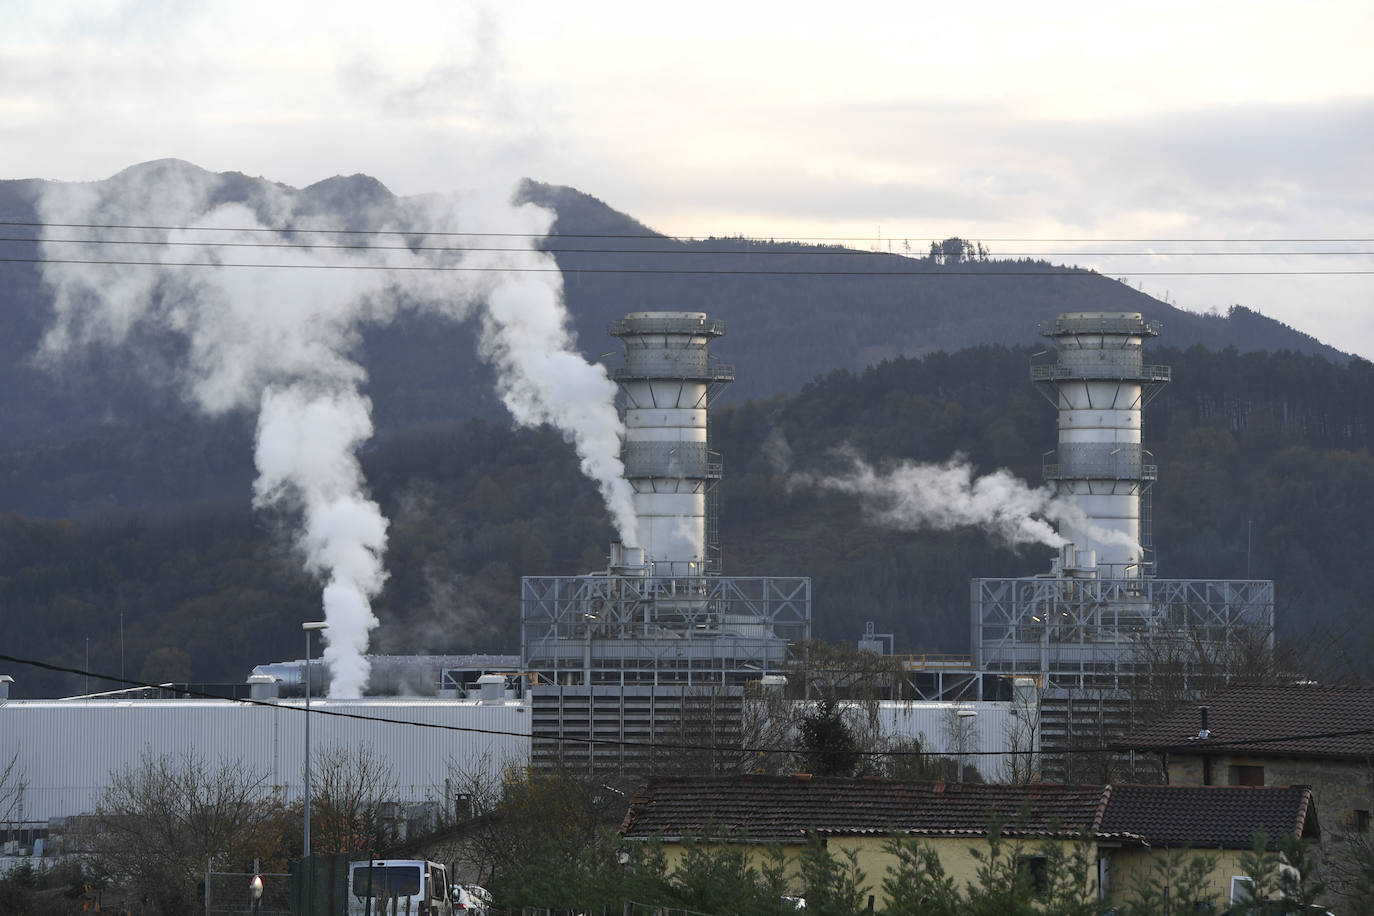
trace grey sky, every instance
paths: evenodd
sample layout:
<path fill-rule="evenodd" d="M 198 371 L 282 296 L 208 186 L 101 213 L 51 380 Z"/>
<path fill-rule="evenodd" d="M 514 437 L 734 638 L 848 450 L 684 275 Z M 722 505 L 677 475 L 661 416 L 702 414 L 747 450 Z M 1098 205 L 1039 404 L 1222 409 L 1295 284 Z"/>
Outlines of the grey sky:
<path fill-rule="evenodd" d="M 1031 5 L 994 0 L 971 6 L 881 2 L 820 10 L 797 4 L 700 2 L 687 7 L 626 2 L 464 2 L 308 3 L 37 2 L 5 0 L 0 38 L 0 178 L 100 179 L 138 161 L 171 156 L 302 186 L 333 174 L 371 173 L 399 193 L 443 191 L 528 177 L 578 187 L 666 233 L 862 239 L 862 247 L 959 235 L 989 241 L 993 253 L 1030 252 L 1120 275 L 1141 271 L 1374 271 L 1374 203 L 1374 5 L 1364 2 L 1055 3 Z M 1360 355 L 1374 357 L 1374 276 L 1138 276 L 1131 281 L 1194 311 L 1243 303 Z M 1112 257 L 1091 252 L 1156 250 L 1350 251 L 1346 256 Z M 1078 241 L 1116 239 L 1367 239 L 1352 243 L 1122 244 Z"/>

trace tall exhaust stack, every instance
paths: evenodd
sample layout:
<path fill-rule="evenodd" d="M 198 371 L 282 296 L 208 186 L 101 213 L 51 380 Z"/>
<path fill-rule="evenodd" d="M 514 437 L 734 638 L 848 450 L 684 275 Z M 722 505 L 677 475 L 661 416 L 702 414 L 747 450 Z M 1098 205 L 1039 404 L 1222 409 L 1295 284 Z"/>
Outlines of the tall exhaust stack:
<path fill-rule="evenodd" d="M 1058 448 L 1044 462 L 1044 478 L 1054 485 L 1060 497 L 1074 502 L 1087 516 L 1086 524 L 1061 523 L 1059 532 L 1075 549 L 1065 553 L 1064 566 L 1080 570 L 1095 565 L 1098 575 L 1111 578 L 1133 578 L 1154 575 L 1149 489 L 1158 474 L 1151 455 L 1142 447 L 1142 408 L 1170 380 L 1170 367 L 1144 365 L 1143 341 L 1158 334 L 1158 326 L 1146 322 L 1140 313 L 1078 312 L 1063 314 L 1040 332 L 1055 344 L 1058 362 L 1031 366 L 1034 383 L 1058 409 Z"/>
<path fill-rule="evenodd" d="M 721 475 L 720 461 L 709 449 L 707 421 L 709 403 L 734 377 L 732 367 L 712 363 L 708 348 L 710 341 L 725 334 L 724 322 L 709 319 L 703 312 L 635 312 L 612 324 L 609 333 L 625 342 L 625 367 L 611 373 L 624 392 L 626 433 L 623 454 L 626 476 L 633 489 L 640 544 L 624 546 L 640 548 L 656 575 L 689 576 L 719 571 L 719 547 L 713 507 L 714 488 Z"/>

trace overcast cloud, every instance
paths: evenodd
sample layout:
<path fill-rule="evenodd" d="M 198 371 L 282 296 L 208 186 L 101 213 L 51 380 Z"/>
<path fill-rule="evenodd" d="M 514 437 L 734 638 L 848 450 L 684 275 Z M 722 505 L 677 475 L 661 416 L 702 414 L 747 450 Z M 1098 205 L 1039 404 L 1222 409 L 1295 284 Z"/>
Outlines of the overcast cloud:
<path fill-rule="evenodd" d="M 1374 276 L 1143 276 L 1142 271 L 1357 271 L 1374 269 L 1374 243 L 1255 243 L 1248 251 L 1349 251 L 1344 255 L 1128 258 L 1101 253 L 1147 247 L 1049 239 L 1374 239 L 1374 58 L 1374 7 L 1366 2 L 1054 3 L 1030 6 L 993 0 L 972 10 L 948 4 L 876 3 L 855 9 L 707 2 L 674 8 L 615 0 L 517 3 L 397 2 L 384 9 L 360 2 L 192 4 L 147 0 L 55 3 L 9 0 L 0 37 L 0 177 L 90 180 L 152 158 L 180 157 L 212 170 L 237 170 L 300 186 L 337 174 L 369 173 L 404 195 L 501 184 L 523 176 L 579 187 L 665 233 L 861 239 L 859 247 L 960 235 L 989 241 L 993 253 L 1038 252 L 1053 260 L 1093 266 L 1196 311 L 1242 303 L 1347 349 L 1374 358 Z M 1219 250 L 1215 244 L 1160 244 L 1155 251 Z"/>

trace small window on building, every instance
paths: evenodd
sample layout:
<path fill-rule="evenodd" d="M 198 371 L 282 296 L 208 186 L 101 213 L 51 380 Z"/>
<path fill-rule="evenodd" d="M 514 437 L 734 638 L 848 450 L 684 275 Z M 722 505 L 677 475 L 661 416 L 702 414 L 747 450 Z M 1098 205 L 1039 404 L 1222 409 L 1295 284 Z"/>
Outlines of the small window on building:
<path fill-rule="evenodd" d="M 1239 876 L 1232 876 L 1230 890 L 1230 905 L 1249 903 L 1253 901 L 1253 882 L 1249 877 Z"/>
<path fill-rule="evenodd" d="M 1017 858 L 1017 865 L 1018 875 L 1025 876 L 1029 885 L 1037 895 L 1042 896 L 1047 895 L 1049 890 L 1047 864 L 1046 857 L 1042 855 L 1036 856 L 1025 856 Z"/>
<path fill-rule="evenodd" d="M 1371 824 L 1371 812 L 1367 809 L 1356 809 L 1352 811 L 1352 826 L 1356 833 L 1365 833 L 1369 831 Z"/>
<path fill-rule="evenodd" d="M 1264 767 L 1260 765 L 1230 765 L 1229 770 L 1229 784 L 1233 786 L 1265 786 L 1264 775 Z"/>

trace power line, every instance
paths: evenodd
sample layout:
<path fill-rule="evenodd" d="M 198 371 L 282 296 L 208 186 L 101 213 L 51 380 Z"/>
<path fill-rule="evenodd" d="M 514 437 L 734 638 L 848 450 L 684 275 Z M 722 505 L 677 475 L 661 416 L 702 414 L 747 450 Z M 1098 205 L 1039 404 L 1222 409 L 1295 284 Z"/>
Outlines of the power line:
<path fill-rule="evenodd" d="M 889 255 L 907 257 L 902 253 L 851 248 L 798 250 L 763 249 L 635 248 L 519 247 L 356 244 L 329 244 L 314 242 L 224 241 L 209 242 L 172 240 L 43 238 L 0 236 L 0 243 L 19 243 L 40 242 L 45 245 L 117 245 L 166 247 L 288 249 L 306 251 L 387 251 L 461 253 L 514 253 L 660 255 L 684 256 L 723 255 L 749 258 L 754 256 L 809 257 L 828 257 Z M 1103 251 L 999 252 L 993 262 L 1014 258 L 1057 257 L 1261 257 L 1374 256 L 1374 250 L 1262 251 L 1218 251 Z M 547 241 L 556 241 L 557 236 L 550 236 Z"/>
<path fill-rule="evenodd" d="M 371 722 L 459 732 L 566 742 L 591 745 L 764 754 L 791 754 L 804 755 L 812 752 L 805 748 L 699 744 L 539 734 L 438 723 L 428 723 L 312 707 L 310 714 L 329 716 Z M 1286 743 L 1374 735 L 1374 725 L 1359 728 L 1290 734 L 1256 738 L 1215 739 L 1189 744 L 1186 740 L 1168 748 L 1153 744 L 1148 745 L 1120 743 L 1094 748 L 1069 748 L 1070 753 L 1104 753 L 1192 749 L 1196 750 Z M 0 660 L 64 674 L 95 678 L 136 688 L 166 689 L 161 685 L 4 654 L 0 654 Z M 245 698 L 231 698 L 192 689 L 189 685 L 176 691 L 191 697 L 256 706 L 305 712 L 304 706 L 285 706 L 275 702 Z M 874 757 L 920 756 L 941 757 L 953 756 L 953 751 L 893 750 L 870 751 L 856 750 L 855 754 Z M 1020 754 L 1047 754 L 1043 748 L 1039 750 L 965 750 L 964 756 L 1004 756 Z"/>
<path fill-rule="evenodd" d="M 534 739 L 582 745 L 758 754 L 789 754 L 804 755 L 810 752 L 806 749 L 790 747 L 758 747 L 649 741 L 531 733 L 437 723 L 429 723 L 334 710 L 312 705 L 309 714 L 329 716 L 376 723 L 436 729 L 455 732 Z M 135 688 L 166 689 L 161 685 L 4 654 L 0 654 L 0 661 L 30 666 L 58 673 L 77 675 L 120 684 Z M 285 709 L 305 713 L 304 706 L 286 706 L 275 702 L 245 698 L 232 698 L 193 689 L 188 686 L 176 688 L 177 692 L 190 697 L 278 709 Z M 912 756 L 949 757 L 951 752 L 903 750 L 856 751 L 852 753 L 873 757 Z M 1013 753 L 1035 753 L 1006 751 L 965 751 L 965 756 L 1001 756 Z"/>
<path fill-rule="evenodd" d="M 126 229 L 135 230 L 207 232 L 256 232 L 336 234 L 341 235 L 384 235 L 428 237 L 579 238 L 606 239 L 645 239 L 690 241 L 727 240 L 780 242 L 805 241 L 891 242 L 900 236 L 841 237 L 837 236 L 780 236 L 758 237 L 702 235 L 667 235 L 660 233 L 567 233 L 482 232 L 447 230 L 359 229 L 295 226 L 265 227 L 261 226 L 217 227 L 177 225 L 103 223 L 77 223 L 11 220 L 0 220 L 0 226 L 47 228 Z M 1137 244 L 1173 243 L 1177 244 L 1322 243 L 1374 243 L 1374 237 L 1270 237 L 1260 238 L 1202 237 L 1155 238 L 1031 237 L 970 238 L 965 241 L 1010 243 Z M 939 242 L 951 237 L 938 238 L 912 235 L 903 238 Z"/>
<path fill-rule="evenodd" d="M 273 263 L 197 261 L 180 261 L 61 258 L 30 258 L 0 257 L 0 263 L 48 263 L 105 266 L 141 266 L 165 268 L 222 268 L 326 270 L 371 270 L 386 271 L 660 275 L 878 278 L 904 277 L 930 279 L 952 276 L 987 277 L 1095 277 L 1106 278 L 1156 276 L 1167 277 L 1196 276 L 1374 276 L 1374 269 L 1342 270 L 1214 270 L 1192 271 L 1114 270 L 1108 274 L 1084 268 L 1066 267 L 1055 270 L 951 270 L 947 269 L 882 271 L 736 269 L 541 267 L 496 266 Z M 543 254 L 536 250 L 528 250 L 529 254 Z"/>

